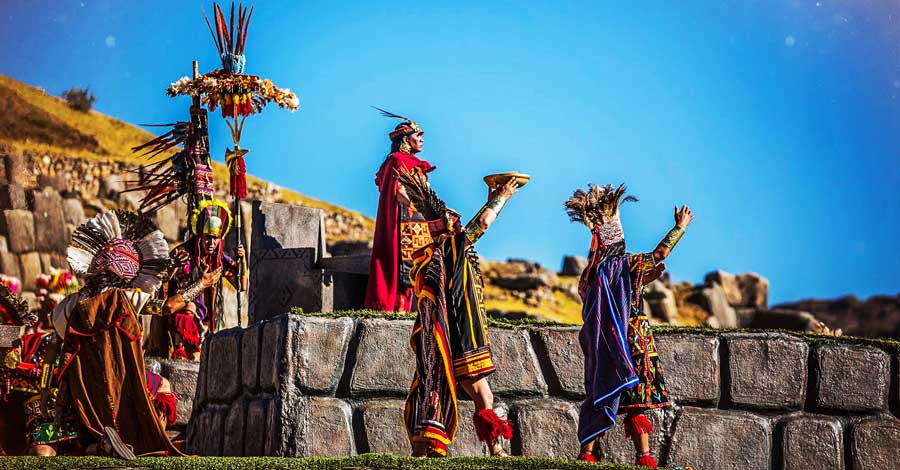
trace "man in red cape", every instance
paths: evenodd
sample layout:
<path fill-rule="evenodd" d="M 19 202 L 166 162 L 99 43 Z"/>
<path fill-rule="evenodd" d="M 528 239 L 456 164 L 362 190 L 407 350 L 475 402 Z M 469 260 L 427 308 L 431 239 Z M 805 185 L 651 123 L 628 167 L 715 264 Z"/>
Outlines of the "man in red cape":
<path fill-rule="evenodd" d="M 380 192 L 372 255 L 370 262 L 368 283 L 364 306 L 368 309 L 387 311 L 408 311 L 411 305 L 412 291 L 409 274 L 412 264 L 412 252 L 431 243 L 426 221 L 411 204 L 398 180 L 398 171 L 418 169 L 427 174 L 435 169 L 430 163 L 415 156 L 423 149 L 423 132 L 415 122 L 407 118 L 382 111 L 385 116 L 405 119 L 389 134 L 392 150 L 376 174 L 375 183 Z"/>

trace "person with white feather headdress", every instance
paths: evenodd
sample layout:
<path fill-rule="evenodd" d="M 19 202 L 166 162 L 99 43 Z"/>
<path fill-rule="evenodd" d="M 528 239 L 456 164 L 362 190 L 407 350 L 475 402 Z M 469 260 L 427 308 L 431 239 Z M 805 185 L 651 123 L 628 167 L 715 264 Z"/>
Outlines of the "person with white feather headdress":
<path fill-rule="evenodd" d="M 53 328 L 64 341 L 60 369 L 60 384 L 57 417 L 70 413 L 81 423 L 86 441 L 95 443 L 102 452 L 133 459 L 135 454 L 179 455 L 180 451 L 169 440 L 147 393 L 140 340 L 143 334 L 139 315 L 167 315 L 184 307 L 184 296 L 177 295 L 165 300 L 153 299 L 170 267 L 168 247 L 163 235 L 150 220 L 139 214 L 125 211 L 110 211 L 94 216 L 74 231 L 67 255 L 72 272 L 86 281 L 79 292 L 68 296 L 52 311 Z"/>

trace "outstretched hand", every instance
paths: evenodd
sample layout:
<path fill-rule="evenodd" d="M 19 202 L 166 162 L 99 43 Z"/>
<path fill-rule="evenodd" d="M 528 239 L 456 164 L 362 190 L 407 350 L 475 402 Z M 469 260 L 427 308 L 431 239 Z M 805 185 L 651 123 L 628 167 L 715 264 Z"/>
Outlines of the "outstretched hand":
<path fill-rule="evenodd" d="M 502 196 L 508 200 L 511 196 L 515 194 L 519 188 L 516 178 L 510 178 L 505 184 L 491 188 L 488 195 L 488 202 L 498 195 Z"/>
<path fill-rule="evenodd" d="M 688 206 L 684 205 L 679 209 L 677 205 L 674 208 L 674 217 L 676 225 L 684 229 L 692 222 L 693 218 L 693 214 L 691 210 Z"/>

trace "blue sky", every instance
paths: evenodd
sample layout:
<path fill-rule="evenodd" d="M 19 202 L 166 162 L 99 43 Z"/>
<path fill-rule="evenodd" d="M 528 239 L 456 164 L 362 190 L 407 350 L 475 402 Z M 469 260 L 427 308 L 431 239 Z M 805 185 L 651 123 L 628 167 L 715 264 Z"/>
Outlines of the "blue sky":
<path fill-rule="evenodd" d="M 900 292 L 900 264 L 894 255 L 900 235 L 900 101 L 900 5 L 887 1 L 775 1 L 599 2 L 491 1 L 426 2 L 348 1 L 258 1 L 249 34 L 247 70 L 298 92 L 302 109 L 292 114 L 274 107 L 247 120 L 243 139 L 250 172 L 300 192 L 373 215 L 377 204 L 373 175 L 388 149 L 387 133 L 396 123 L 377 114 L 370 104 L 413 117 L 426 129 L 424 157 L 439 167 L 431 181 L 449 205 L 472 215 L 484 201 L 483 174 L 516 169 L 533 175 L 532 183 L 520 191 L 478 246 L 488 259 L 529 258 L 556 270 L 564 254 L 585 254 L 590 239 L 586 228 L 569 224 L 560 205 L 573 189 L 588 183 L 625 182 L 641 202 L 624 207 L 622 216 L 630 251 L 649 251 L 671 226 L 673 203 L 691 204 L 697 218 L 667 264 L 675 280 L 699 281 L 708 270 L 755 271 L 771 279 L 771 301 Z M 0 72 L 57 94 L 73 85 L 89 86 L 99 98 L 95 109 L 132 123 L 169 122 L 187 117 L 188 98 L 167 99 L 164 87 L 190 71 L 191 59 L 199 59 L 202 72 L 220 66 L 200 10 L 213 11 L 211 2 L 26 1 L 11 0 L 0 15 Z M 230 140 L 222 118 L 210 118 L 214 156 L 219 160 Z"/>

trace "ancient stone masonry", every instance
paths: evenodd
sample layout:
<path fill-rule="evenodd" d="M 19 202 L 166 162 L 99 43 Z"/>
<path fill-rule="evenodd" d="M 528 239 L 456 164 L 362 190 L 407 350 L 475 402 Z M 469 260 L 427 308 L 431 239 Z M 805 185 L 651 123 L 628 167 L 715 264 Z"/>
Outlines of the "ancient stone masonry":
<path fill-rule="evenodd" d="M 789 469 L 810 468 L 859 469 L 890 468 L 900 441 L 900 422 L 897 418 L 897 351 L 837 342 L 809 342 L 806 338 L 778 333 L 723 333 L 716 335 L 685 333 L 659 333 L 657 340 L 675 408 L 648 413 L 655 430 L 651 442 L 657 459 L 668 465 L 692 465 L 699 469 Z M 229 329 L 209 339 L 205 344 L 188 432 L 188 451 L 202 455 L 270 455 L 279 456 L 346 455 L 369 452 L 411 453 L 401 415 L 414 364 L 408 341 L 411 324 L 408 320 L 329 318 L 285 314 L 244 329 Z M 582 366 L 577 326 L 524 329 L 491 329 L 492 348 L 498 370 L 491 378 L 498 413 L 514 420 L 516 432 L 508 447 L 515 454 L 575 458 L 577 411 L 583 397 Z M 475 440 L 471 422 L 474 405 L 465 398 L 460 403 L 460 430 L 450 450 L 453 455 L 485 455 L 485 448 Z M 607 459 L 625 463 L 633 462 L 633 448 L 618 426 L 601 442 L 600 449 Z"/>

